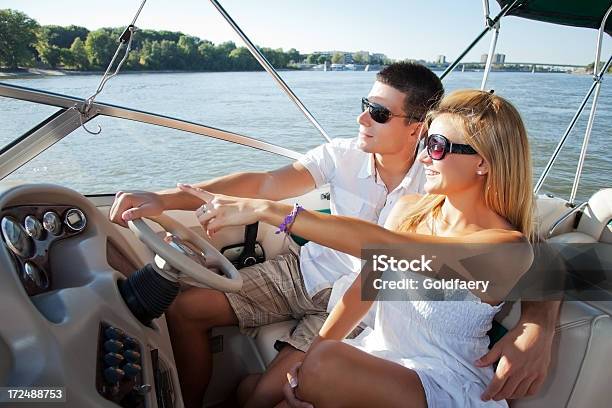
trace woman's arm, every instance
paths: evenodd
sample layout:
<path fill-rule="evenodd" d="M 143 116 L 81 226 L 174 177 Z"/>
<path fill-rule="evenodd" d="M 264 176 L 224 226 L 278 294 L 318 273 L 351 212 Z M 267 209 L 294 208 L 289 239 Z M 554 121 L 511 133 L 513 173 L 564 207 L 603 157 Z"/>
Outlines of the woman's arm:
<path fill-rule="evenodd" d="M 361 250 L 368 244 L 382 245 L 408 243 L 439 243 L 456 244 L 474 242 L 497 243 L 519 241 L 522 234 L 512 231 L 486 230 L 461 237 L 444 237 L 406 232 L 391 231 L 376 224 L 352 217 L 325 214 L 303 209 L 295 219 L 291 227 L 291 232 L 299 235 L 303 238 L 357 257 L 361 257 Z M 187 186 L 180 186 L 181 190 L 187 191 L 199 197 L 207 203 L 206 210 L 198 219 L 209 234 L 213 234 L 219 230 L 229 226 L 246 225 L 259 221 L 278 227 L 292 210 L 293 206 L 268 200 L 233 197 L 211 193 Z"/>
<path fill-rule="evenodd" d="M 371 244 L 382 246 L 396 244 L 414 244 L 402 246 L 402 256 L 421 257 L 426 249 L 430 254 L 435 247 L 427 248 L 428 244 L 455 244 L 454 253 L 471 253 L 475 256 L 480 255 L 481 261 L 475 275 L 466 270 L 464 265 L 455 264 L 461 259 L 448 259 L 456 266 L 453 270 L 463 279 L 471 280 L 484 273 L 491 275 L 488 279 L 497 282 L 499 289 L 496 293 L 504 292 L 506 287 L 510 289 L 531 264 L 532 255 L 531 248 L 519 232 L 496 229 L 484 230 L 457 237 L 445 237 L 407 232 L 391 231 L 375 224 L 355 218 L 343 216 L 334 216 L 313 211 L 302 210 L 291 224 L 291 232 L 322 245 L 362 258 L 362 249 Z M 232 197 L 214 194 L 198 189 L 183 187 L 181 188 L 201 198 L 206 203 L 206 211 L 198 216 L 198 220 L 209 235 L 223 228 L 230 226 L 245 225 L 260 221 L 277 226 L 284 222 L 287 215 L 293 210 L 293 206 L 267 200 Z M 436 263 L 444 263 L 446 250 L 450 245 L 439 253 Z M 435 277 L 438 271 L 429 271 L 418 272 L 424 275 Z M 523 245 L 497 246 L 491 244 L 519 243 Z M 464 250 L 458 251 L 458 245 L 465 245 Z M 395 210 L 394 218 L 401 219 Z M 478 247 L 470 244 L 485 244 Z"/>
<path fill-rule="evenodd" d="M 372 306 L 373 301 L 369 300 L 362 300 L 361 285 L 362 275 L 359 275 L 332 310 L 319 332 L 320 339 L 325 340 L 342 340 L 359 324 Z"/>

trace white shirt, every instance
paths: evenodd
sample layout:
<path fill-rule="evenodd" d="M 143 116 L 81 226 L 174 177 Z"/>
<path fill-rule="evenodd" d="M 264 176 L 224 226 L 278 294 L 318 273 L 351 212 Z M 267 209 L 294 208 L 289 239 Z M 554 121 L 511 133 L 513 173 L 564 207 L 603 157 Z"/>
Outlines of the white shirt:
<path fill-rule="evenodd" d="M 384 183 L 376 174 L 374 156 L 357 148 L 357 139 L 347 139 L 337 138 L 306 153 L 299 161 L 311 174 L 318 188 L 326 184 L 330 184 L 330 209 L 332 214 L 357 217 L 380 225 L 384 224 L 394 204 L 404 195 L 424 192 L 425 177 L 423 164 L 416 160 L 399 185 L 389 193 Z M 361 260 L 352 256 L 309 241 L 300 250 L 300 266 L 306 290 L 311 297 L 323 289 L 332 287 L 332 293 L 328 306 L 329 312 L 352 283 L 361 269 Z"/>

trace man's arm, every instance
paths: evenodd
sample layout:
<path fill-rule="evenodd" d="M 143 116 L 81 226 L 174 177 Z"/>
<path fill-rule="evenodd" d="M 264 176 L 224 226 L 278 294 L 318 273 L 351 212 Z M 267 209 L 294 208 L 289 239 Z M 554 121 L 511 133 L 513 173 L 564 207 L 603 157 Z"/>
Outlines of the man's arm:
<path fill-rule="evenodd" d="M 251 172 L 237 173 L 202 182 L 195 185 L 208 191 L 222 194 L 253 198 L 261 198 L 275 201 L 301 195 L 315 188 L 315 181 L 309 171 L 299 162 L 268 172 Z M 125 220 L 158 215 L 164 211 L 173 209 L 194 210 L 203 203 L 199 198 L 175 188 L 154 193 L 150 192 L 124 193 L 118 192 L 110 211 L 109 216 L 111 221 L 123 226 L 127 226 Z"/>
<path fill-rule="evenodd" d="M 257 198 L 277 201 L 292 197 L 299 196 L 315 188 L 315 182 L 309 171 L 299 162 L 295 162 L 290 165 L 268 172 L 248 172 L 236 173 L 201 182 L 192 186 L 214 193 L 249 198 Z M 192 195 L 175 188 L 158 193 L 166 205 L 166 209 L 181 209 L 194 210 L 201 205 L 202 201 Z"/>
<path fill-rule="evenodd" d="M 521 317 L 517 325 L 498 341 L 488 353 L 476 362 L 477 366 L 485 367 L 492 364 L 499 359 L 495 375 L 482 397 L 483 401 L 490 400 L 515 399 L 530 395 L 534 395 L 539 391 L 547 376 L 551 358 L 552 342 L 558 318 L 560 301 L 522 301 L 521 306 Z"/>

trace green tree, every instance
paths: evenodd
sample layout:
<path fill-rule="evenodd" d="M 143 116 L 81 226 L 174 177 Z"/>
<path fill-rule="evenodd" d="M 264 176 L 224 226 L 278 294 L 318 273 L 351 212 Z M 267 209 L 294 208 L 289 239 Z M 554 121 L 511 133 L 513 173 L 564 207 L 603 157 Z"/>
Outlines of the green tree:
<path fill-rule="evenodd" d="M 345 57 L 343 53 L 339 52 L 335 52 L 332 56 L 331 61 L 332 63 L 337 64 L 343 64 L 345 61 Z"/>
<path fill-rule="evenodd" d="M 145 69 L 149 69 L 153 70 L 157 69 L 161 69 L 162 59 L 161 47 L 159 42 L 155 41 L 146 40 L 143 44 L 142 48 L 140 52 L 140 63 Z"/>
<path fill-rule="evenodd" d="M 181 58 L 184 62 L 185 68 L 190 69 L 197 69 L 199 64 L 198 63 L 198 43 L 200 42 L 199 38 L 191 36 L 181 35 L 178 41 L 178 49 L 181 54 Z"/>
<path fill-rule="evenodd" d="M 310 53 L 306 59 L 306 62 L 310 64 L 315 64 L 319 63 L 318 60 L 320 58 L 320 54 L 316 53 L 312 53 L 311 55 Z"/>
<path fill-rule="evenodd" d="M 106 68 L 115 52 L 118 45 L 112 37 L 107 29 L 98 29 L 100 30 L 93 31 L 88 34 L 85 44 L 85 47 L 89 61 L 92 67 L 99 68 Z"/>
<path fill-rule="evenodd" d="M 298 63 L 302 61 L 303 59 L 304 58 L 300 55 L 299 51 L 294 48 L 292 48 L 288 50 L 287 55 L 289 62 Z"/>
<path fill-rule="evenodd" d="M 16 69 L 20 65 L 29 65 L 33 62 L 34 50 L 34 46 L 37 41 L 36 33 L 39 27 L 37 22 L 21 12 L 9 9 L 2 9 L 0 12 L 0 65 L 5 65 L 12 69 Z"/>
<path fill-rule="evenodd" d="M 89 61 L 85 45 L 79 36 L 73 42 L 70 48 L 72 63 L 71 67 L 72 67 L 78 70 L 85 70 L 89 68 Z"/>
<path fill-rule="evenodd" d="M 61 65 L 65 68 L 75 68 L 76 63 L 75 65 L 74 55 L 70 48 L 58 48 L 59 52 L 59 57 Z"/>
<path fill-rule="evenodd" d="M 41 27 L 41 31 L 45 33 L 50 46 L 55 46 L 59 48 L 69 48 L 77 37 L 85 41 L 89 32 L 90 31 L 83 27 L 72 25 L 66 27 L 54 25 L 48 25 Z"/>
<path fill-rule="evenodd" d="M 261 69 L 258 62 L 254 58 L 246 47 L 240 47 L 231 51 L 228 57 L 229 57 L 232 70 L 243 71 Z"/>
<path fill-rule="evenodd" d="M 41 61 L 45 64 L 49 65 L 51 68 L 55 68 L 60 62 L 60 47 L 51 44 L 51 40 L 50 40 L 53 35 L 49 27 L 43 26 L 37 32 L 37 40 L 35 48 Z"/>
<path fill-rule="evenodd" d="M 213 43 L 209 41 L 205 40 L 199 43 L 197 50 L 198 54 L 198 69 L 207 70 L 212 70 L 212 62 L 215 55 L 215 47 Z"/>
<path fill-rule="evenodd" d="M 161 54 L 161 61 L 160 65 L 161 69 L 184 69 L 185 65 L 184 61 L 181 57 L 181 54 L 177 45 L 177 43 L 169 40 L 162 40 L 160 44 Z"/>

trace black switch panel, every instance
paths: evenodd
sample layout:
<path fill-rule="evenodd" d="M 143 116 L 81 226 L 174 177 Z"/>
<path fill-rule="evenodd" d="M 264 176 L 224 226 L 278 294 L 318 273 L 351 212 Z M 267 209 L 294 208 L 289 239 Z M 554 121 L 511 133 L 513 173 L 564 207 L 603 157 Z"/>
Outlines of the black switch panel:
<path fill-rule="evenodd" d="M 104 322 L 101 322 L 98 341 L 96 385 L 98 392 L 105 398 L 124 408 L 145 408 L 144 394 L 152 388 L 143 383 L 143 369 L 142 352 L 140 344 L 136 338 L 130 336 L 121 329 Z"/>

